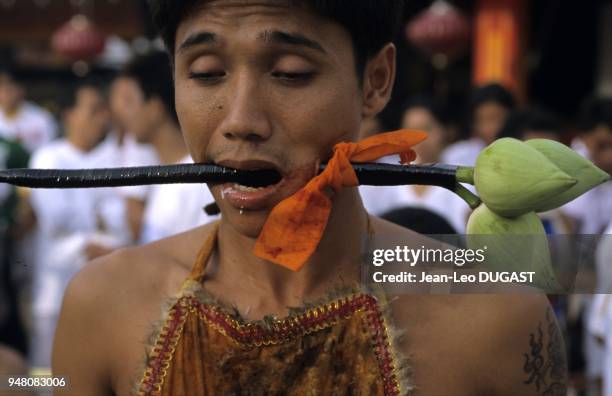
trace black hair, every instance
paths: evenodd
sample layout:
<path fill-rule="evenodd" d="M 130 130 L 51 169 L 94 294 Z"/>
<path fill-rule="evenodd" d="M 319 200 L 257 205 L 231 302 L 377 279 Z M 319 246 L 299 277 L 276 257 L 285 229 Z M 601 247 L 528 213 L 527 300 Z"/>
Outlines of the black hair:
<path fill-rule="evenodd" d="M 79 79 L 75 82 L 67 86 L 62 95 L 58 101 L 60 111 L 64 111 L 72 109 L 77 105 L 77 96 L 82 89 L 90 88 L 95 90 L 103 97 L 105 97 L 105 84 L 101 79 L 93 78 L 87 78 Z"/>
<path fill-rule="evenodd" d="M 611 129 L 612 129 L 612 98 L 589 98 L 583 104 L 579 120 L 579 127 L 584 132 L 588 132 L 594 130 L 597 126 L 604 125 Z"/>
<path fill-rule="evenodd" d="M 542 107 L 535 106 L 524 110 L 512 112 L 509 116 L 498 137 L 513 137 L 521 140 L 526 131 L 536 131 L 552 133 L 557 135 L 561 135 L 561 125 L 557 116 L 550 111 Z"/>
<path fill-rule="evenodd" d="M 401 114 L 405 114 L 409 110 L 415 108 L 422 108 L 428 111 L 436 120 L 438 122 L 443 125 L 447 124 L 448 120 L 447 113 L 445 109 L 440 103 L 430 96 L 426 95 L 419 95 L 409 98 L 404 104 L 402 108 Z"/>
<path fill-rule="evenodd" d="M 121 76 L 130 78 L 135 80 L 142 91 L 146 100 L 157 98 L 162 102 L 168 114 L 174 121 L 178 123 L 175 107 L 174 85 L 171 65 L 166 53 L 162 51 L 155 51 L 148 54 L 139 56 L 133 59 L 125 68 L 122 72 Z"/>
<path fill-rule="evenodd" d="M 514 110 L 516 106 L 516 102 L 514 97 L 511 92 L 498 83 L 493 83 L 478 87 L 473 90 L 471 95 L 470 106 L 472 113 L 483 104 L 493 102 L 505 107 L 510 110 Z"/>
<path fill-rule="evenodd" d="M 393 41 L 398 33 L 403 13 L 404 0 L 290 0 L 292 4 L 305 6 L 317 15 L 338 23 L 348 31 L 352 38 L 358 76 L 362 76 L 367 62 L 372 57 L 387 43 Z M 175 48 L 176 31 L 181 21 L 192 11 L 206 0 L 149 0 L 150 7 L 154 24 L 157 28 L 172 58 Z"/>
<path fill-rule="evenodd" d="M 381 217 L 400 226 L 411 229 L 419 233 L 427 235 L 446 234 L 456 234 L 456 231 L 445 218 L 427 209 L 414 207 L 405 207 L 394 209 L 382 215 Z"/>

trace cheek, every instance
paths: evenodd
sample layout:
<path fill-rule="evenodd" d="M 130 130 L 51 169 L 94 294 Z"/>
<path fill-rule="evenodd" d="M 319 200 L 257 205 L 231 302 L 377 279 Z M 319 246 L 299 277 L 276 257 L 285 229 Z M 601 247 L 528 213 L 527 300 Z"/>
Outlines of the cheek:
<path fill-rule="evenodd" d="M 327 84 L 320 84 L 299 94 L 279 97 L 272 107 L 279 110 L 276 118 L 282 121 L 281 129 L 287 134 L 286 141 L 294 146 L 309 150 L 311 155 L 324 156 L 330 152 L 334 144 L 343 141 L 354 141 L 358 136 L 361 118 L 361 110 L 357 85 L 352 85 L 345 83 L 334 82 Z"/>
<path fill-rule="evenodd" d="M 175 99 L 177 114 L 182 133 L 190 153 L 195 162 L 207 162 L 207 148 L 213 133 L 222 120 L 222 116 L 217 99 L 199 94 L 194 90 L 190 90 L 177 83 L 177 89 Z"/>

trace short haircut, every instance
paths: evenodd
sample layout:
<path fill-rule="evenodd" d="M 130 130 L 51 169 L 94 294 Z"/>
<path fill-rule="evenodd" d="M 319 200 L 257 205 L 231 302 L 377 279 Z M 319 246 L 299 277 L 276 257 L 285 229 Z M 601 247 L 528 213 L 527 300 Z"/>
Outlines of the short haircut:
<path fill-rule="evenodd" d="M 174 85 L 173 80 L 172 69 L 166 53 L 161 51 L 155 51 L 148 54 L 136 57 L 125 67 L 120 76 L 130 78 L 136 81 L 143 93 L 146 100 L 157 98 L 162 102 L 169 116 L 176 122 L 178 122 L 175 106 Z"/>
<path fill-rule="evenodd" d="M 403 7 L 405 0 L 335 0 L 291 0 L 291 5 L 302 6 L 310 10 L 315 14 L 337 23 L 349 32 L 352 39 L 357 71 L 360 78 L 363 74 L 367 61 L 380 51 L 385 44 L 393 41 L 398 33 L 403 13 Z M 181 21 L 192 11 L 207 0 L 149 0 L 153 21 L 172 57 L 174 56 L 176 32 Z"/>
<path fill-rule="evenodd" d="M 590 98 L 585 101 L 582 107 L 579 119 L 579 126 L 582 131 L 587 132 L 592 131 L 597 127 L 601 125 L 606 126 L 612 130 L 612 98 Z"/>
<path fill-rule="evenodd" d="M 514 97 L 511 92 L 498 83 L 493 83 L 475 88 L 472 92 L 470 103 L 470 107 L 472 112 L 485 103 L 496 103 L 510 110 L 514 110 L 516 106 L 516 102 Z"/>
<path fill-rule="evenodd" d="M 78 79 L 67 87 L 59 101 L 59 107 L 61 111 L 64 111 L 72 109 L 76 106 L 79 92 L 84 89 L 92 89 L 97 91 L 102 98 L 105 98 L 105 86 L 104 81 L 93 77 L 89 78 Z"/>
<path fill-rule="evenodd" d="M 522 139 L 526 131 L 535 131 L 552 133 L 556 135 L 561 135 L 561 125 L 557 116 L 550 111 L 542 107 L 534 106 L 521 111 L 513 112 L 508 118 L 501 132 L 499 137 L 512 137 Z"/>
<path fill-rule="evenodd" d="M 426 95 L 418 95 L 410 98 L 403 104 L 401 115 L 405 114 L 409 110 L 416 108 L 422 108 L 428 111 L 436 120 L 439 124 L 445 125 L 448 121 L 448 117 L 445 108 L 440 103 L 430 96 Z"/>
<path fill-rule="evenodd" d="M 411 229 L 419 233 L 427 235 L 456 234 L 456 231 L 444 217 L 428 209 L 408 206 L 408 207 L 397 208 L 387 212 L 381 216 L 384 219 L 406 228 Z"/>

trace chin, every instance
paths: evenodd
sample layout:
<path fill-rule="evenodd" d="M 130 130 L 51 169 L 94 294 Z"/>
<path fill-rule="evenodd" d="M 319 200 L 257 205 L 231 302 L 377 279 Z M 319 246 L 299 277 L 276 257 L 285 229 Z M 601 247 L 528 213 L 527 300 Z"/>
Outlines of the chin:
<path fill-rule="evenodd" d="M 261 210 L 257 211 L 246 211 L 245 209 L 241 215 L 240 211 L 233 208 L 223 208 L 227 210 L 222 210 L 222 217 L 226 223 L 230 225 L 237 233 L 245 237 L 256 239 L 258 238 L 270 212 Z"/>

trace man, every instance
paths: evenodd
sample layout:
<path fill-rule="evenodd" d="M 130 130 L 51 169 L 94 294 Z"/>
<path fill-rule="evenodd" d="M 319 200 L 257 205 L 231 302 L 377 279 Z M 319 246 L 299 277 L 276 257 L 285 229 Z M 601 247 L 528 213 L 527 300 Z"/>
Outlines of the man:
<path fill-rule="evenodd" d="M 38 189 L 33 191 L 29 197 L 37 219 L 37 247 L 34 280 L 33 312 L 34 322 L 32 352 L 32 366 L 49 370 L 53 335 L 65 287 L 73 275 L 88 261 L 127 243 L 129 239 L 129 232 L 124 219 L 124 208 L 111 189 Z M 64 119 L 66 137 L 55 141 L 34 152 L 30 162 L 31 168 L 54 168 L 73 169 L 101 167 L 108 163 L 109 158 L 96 151 L 108 128 L 109 112 L 101 90 L 96 86 L 88 82 L 76 88 L 65 108 Z"/>
<path fill-rule="evenodd" d="M 401 236 L 409 244 L 429 243 L 417 234 L 367 215 L 354 187 L 334 193 L 331 214 L 319 246 L 300 271 L 293 272 L 255 256 L 252 251 L 273 207 L 300 189 L 314 176 L 317 162 L 329 160 L 334 143 L 356 139 L 361 119 L 380 113 L 390 98 L 395 72 L 394 22 L 402 12 L 398 1 L 363 1 L 354 9 L 341 2 L 155 1 L 152 6 L 173 60 L 177 112 L 189 151 L 196 162 L 214 162 L 240 169 L 276 168 L 283 180 L 260 191 L 230 184 L 209 186 L 222 212 L 216 243 L 211 238 L 217 225 L 208 225 L 153 244 L 117 253 L 87 267 L 69 286 L 55 345 L 54 375 L 70 376 L 71 388 L 63 394 L 128 395 L 136 382 L 141 394 L 392 394 L 412 392 L 425 395 L 513 395 L 562 394 L 564 386 L 564 361 L 562 340 L 544 295 L 397 296 L 389 306 L 395 327 L 405 334 L 403 341 L 389 348 L 390 335 L 376 308 L 382 301 L 364 297 L 371 305 L 342 318 L 319 330 L 311 324 L 346 305 L 341 302 L 296 318 L 298 337 L 283 332 L 282 325 L 292 324 L 269 315 L 287 316 L 289 307 L 303 307 L 306 301 L 316 301 L 341 286 L 359 281 L 361 254 L 367 234 Z M 143 351 L 143 341 L 160 317 L 159 307 L 184 284 L 185 308 L 173 304 L 150 354 Z M 400 353 L 409 357 L 410 375 L 401 376 Z M 276 337 L 245 346 L 243 341 L 258 340 L 259 332 Z M 141 361 L 148 354 L 146 374 Z"/>
<path fill-rule="evenodd" d="M 131 117 L 124 117 L 125 125 L 139 143 L 151 144 L 160 163 L 166 165 L 193 162 L 188 152 L 179 128 L 174 105 L 174 92 L 171 69 L 166 53 L 156 52 L 136 59 L 126 67 L 118 83 L 122 84 L 124 103 L 124 112 L 129 113 Z M 204 212 L 204 207 L 214 201 L 207 188 L 194 184 L 176 184 L 172 185 L 154 185 L 147 193 L 147 200 L 142 217 L 141 231 L 139 239 L 141 243 L 147 243 L 194 228 L 214 219 Z"/>
<path fill-rule="evenodd" d="M 598 98 L 586 102 L 581 115 L 581 128 L 582 132 L 580 136 L 585 145 L 587 157 L 597 166 L 608 173 L 612 173 L 612 98 Z M 565 205 L 561 209 L 576 222 L 576 232 L 582 234 L 598 234 L 603 232 L 612 219 L 612 181 L 608 181 L 573 201 Z"/>
<path fill-rule="evenodd" d="M 472 94 L 470 103 L 471 131 L 471 135 L 469 139 L 458 142 L 448 147 L 442 154 L 442 161 L 450 164 L 461 165 L 474 166 L 479 153 L 484 148 L 498 138 L 501 131 L 504 126 L 509 115 L 516 105 L 515 100 L 511 93 L 506 88 L 496 83 L 494 83 L 475 88 Z"/>
<path fill-rule="evenodd" d="M 376 215 L 381 216 L 394 209 L 409 207 L 416 207 L 428 209 L 441 216 L 446 220 L 457 233 L 465 233 L 465 228 L 470 210 L 468 205 L 458 196 L 452 192 L 442 187 L 418 185 L 408 186 L 388 186 L 384 187 L 372 186 L 363 186 L 359 188 L 365 208 L 371 213 Z M 405 104 L 402 114 L 402 128 L 421 130 L 428 132 L 428 139 L 414 147 L 417 156 L 415 163 L 430 164 L 440 162 L 440 155 L 448 140 L 448 132 L 445 125 L 445 118 L 443 108 L 432 99 L 427 97 L 416 97 L 411 99 Z M 390 163 L 397 163 L 396 159 L 392 157 Z"/>
<path fill-rule="evenodd" d="M 105 140 L 100 146 L 99 150 L 107 150 L 112 158 L 112 166 L 121 167 L 129 167 L 155 165 L 159 163 L 155 149 L 149 144 L 142 144 L 137 142 L 134 134 L 129 131 L 128 126 L 134 117 L 134 104 L 139 101 L 138 90 L 133 89 L 133 81 L 129 78 L 119 75 L 111 85 L 109 95 L 109 104 L 113 128 Z M 133 241 L 139 241 L 142 228 L 142 222 L 147 198 L 151 190 L 151 186 L 131 186 L 114 189 L 125 200 L 127 217 L 131 232 Z"/>
<path fill-rule="evenodd" d="M 15 78 L 15 74 L 8 68 L 0 69 L 0 136 L 11 140 L 15 140 L 21 143 L 30 152 L 31 152 L 52 140 L 57 135 L 57 127 L 53 118 L 50 113 L 36 105 L 24 100 L 24 89 Z"/>

